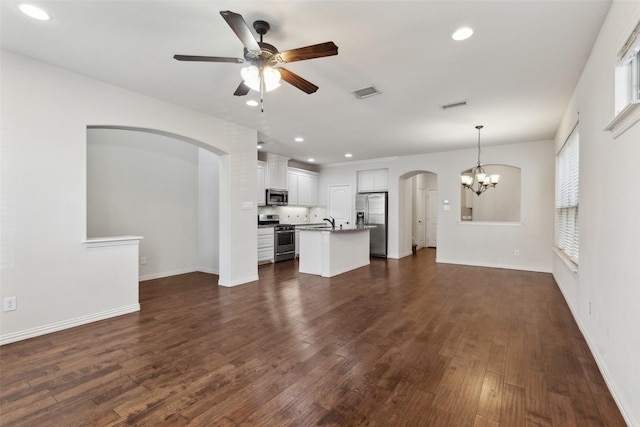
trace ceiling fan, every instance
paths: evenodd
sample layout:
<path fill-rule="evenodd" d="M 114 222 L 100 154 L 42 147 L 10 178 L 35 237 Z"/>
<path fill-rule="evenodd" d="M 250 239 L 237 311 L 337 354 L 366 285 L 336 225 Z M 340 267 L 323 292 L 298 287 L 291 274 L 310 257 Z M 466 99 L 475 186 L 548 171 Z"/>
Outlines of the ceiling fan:
<path fill-rule="evenodd" d="M 279 63 L 286 63 L 336 55 L 338 54 L 338 48 L 332 41 L 280 52 L 275 46 L 263 42 L 263 35 L 269 31 L 270 26 L 267 22 L 259 20 L 253 23 L 253 27 L 260 36 L 260 41 L 256 41 L 249 27 L 241 15 L 230 11 L 221 11 L 220 14 L 244 45 L 244 58 L 183 55 L 174 55 L 174 59 L 181 61 L 246 63 L 250 65 L 242 69 L 241 73 L 243 80 L 234 92 L 235 96 L 245 96 L 252 89 L 261 92 L 261 102 L 265 91 L 269 91 L 278 87 L 281 79 L 308 94 L 315 93 L 319 87 L 283 67 L 273 67 Z"/>

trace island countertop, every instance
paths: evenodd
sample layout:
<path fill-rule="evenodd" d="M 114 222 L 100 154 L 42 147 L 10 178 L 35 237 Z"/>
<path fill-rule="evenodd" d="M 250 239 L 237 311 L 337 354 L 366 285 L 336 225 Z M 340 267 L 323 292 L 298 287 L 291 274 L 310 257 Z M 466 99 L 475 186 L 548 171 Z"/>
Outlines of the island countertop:
<path fill-rule="evenodd" d="M 338 227 L 334 228 L 330 226 L 296 226 L 296 230 L 313 231 L 326 231 L 334 233 L 351 232 L 362 231 L 371 229 L 377 227 L 374 225 L 357 225 L 359 226 Z"/>

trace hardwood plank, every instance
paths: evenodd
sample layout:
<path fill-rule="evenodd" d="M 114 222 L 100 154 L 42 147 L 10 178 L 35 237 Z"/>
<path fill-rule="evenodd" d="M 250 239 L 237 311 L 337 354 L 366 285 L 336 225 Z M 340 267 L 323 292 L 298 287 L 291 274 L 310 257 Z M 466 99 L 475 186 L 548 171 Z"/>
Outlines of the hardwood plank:
<path fill-rule="evenodd" d="M 500 421 L 500 412 L 502 404 L 503 390 L 503 377 L 501 374 L 488 370 L 487 369 L 484 379 L 480 396 L 477 413 L 481 417 L 498 422 Z"/>
<path fill-rule="evenodd" d="M 589 350 L 551 275 L 547 274 L 434 263 L 435 250 L 425 249 L 402 260 L 372 259 L 371 265 L 328 279 L 297 273 L 297 261 L 259 266 L 260 281 L 233 288 L 217 287 L 217 276 L 195 272 L 140 283 L 141 311 L 0 347 L 0 425 L 312 425 L 485 426 L 552 425 L 556 426 L 625 425 Z"/>
<path fill-rule="evenodd" d="M 524 389 L 508 384 L 504 384 L 500 418 L 500 424 L 506 426 L 514 427 L 526 425 L 526 418 L 525 395 Z"/>

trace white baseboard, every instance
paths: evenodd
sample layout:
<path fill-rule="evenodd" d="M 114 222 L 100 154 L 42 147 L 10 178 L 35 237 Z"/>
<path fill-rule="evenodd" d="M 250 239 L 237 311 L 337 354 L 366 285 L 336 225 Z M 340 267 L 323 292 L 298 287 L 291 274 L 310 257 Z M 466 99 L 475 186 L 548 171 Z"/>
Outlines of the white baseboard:
<path fill-rule="evenodd" d="M 546 273 L 552 273 L 552 269 L 546 269 L 538 267 L 527 266 L 523 265 L 515 265 L 497 264 L 465 261 L 453 260 L 444 259 L 436 257 L 436 262 L 441 263 L 473 266 L 516 270 L 537 272 Z"/>
<path fill-rule="evenodd" d="M 258 275 L 254 275 L 256 276 L 250 276 L 246 278 L 242 279 L 238 279 L 231 282 L 224 282 L 220 279 L 218 283 L 219 286 L 228 287 L 232 287 L 244 284 L 251 282 L 256 281 L 259 279 Z"/>
<path fill-rule="evenodd" d="M 198 266 L 197 271 L 209 274 L 219 275 L 219 271 L 217 270 L 206 267 L 199 267 Z"/>
<path fill-rule="evenodd" d="M 140 304 L 135 304 L 127 306 L 79 317 L 34 328 L 8 334 L 0 336 L 0 345 L 3 345 L 55 332 L 94 322 L 122 315 L 140 311 Z"/>
<path fill-rule="evenodd" d="M 569 308 L 571 313 L 591 352 L 602 376 L 612 396 L 626 423 L 630 426 L 640 426 L 640 422 L 634 419 L 632 412 L 625 411 L 626 406 L 625 401 L 621 398 L 616 386 L 608 369 L 596 347 L 592 342 L 586 328 L 585 328 L 580 319 L 576 314 L 574 308 L 566 296 L 562 288 L 554 277 L 556 284 Z"/>
<path fill-rule="evenodd" d="M 139 281 L 145 281 L 173 276 L 183 274 L 195 272 L 200 270 L 196 268 L 187 268 L 181 269 L 174 270 L 155 273 L 139 276 Z"/>

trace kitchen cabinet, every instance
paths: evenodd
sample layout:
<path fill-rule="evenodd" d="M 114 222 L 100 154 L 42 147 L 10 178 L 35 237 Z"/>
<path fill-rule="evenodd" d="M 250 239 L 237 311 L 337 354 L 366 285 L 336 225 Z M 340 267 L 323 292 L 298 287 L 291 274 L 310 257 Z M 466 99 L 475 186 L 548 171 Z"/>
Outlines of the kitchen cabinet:
<path fill-rule="evenodd" d="M 265 191 L 267 187 L 266 185 L 268 181 L 267 171 L 268 171 L 266 162 L 258 161 L 257 168 L 257 181 L 258 185 L 257 202 L 258 206 L 266 206 L 266 193 Z"/>
<path fill-rule="evenodd" d="M 288 173 L 288 205 L 298 205 L 299 181 L 299 176 L 297 172 L 289 168 Z"/>
<path fill-rule="evenodd" d="M 258 263 L 274 262 L 274 227 L 263 227 L 258 229 L 258 237 L 257 241 L 258 257 Z"/>
<path fill-rule="evenodd" d="M 288 158 L 270 154 L 267 156 L 268 178 L 267 188 L 282 189 L 287 189 L 288 187 L 287 183 L 288 173 Z"/>
<path fill-rule="evenodd" d="M 366 170 L 357 172 L 358 192 L 365 192 L 388 191 L 388 169 L 378 169 L 376 170 Z"/>
<path fill-rule="evenodd" d="M 289 205 L 308 206 L 316 206 L 318 199 L 318 177 L 317 173 L 300 169 L 289 168 L 288 173 L 288 183 Z"/>

